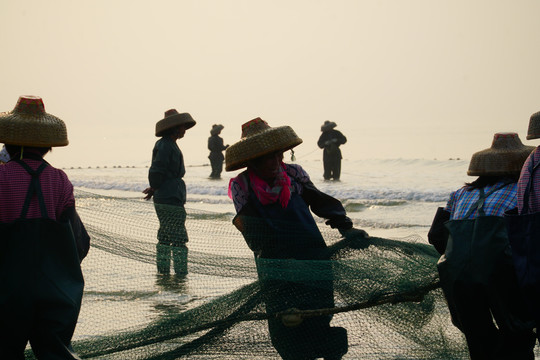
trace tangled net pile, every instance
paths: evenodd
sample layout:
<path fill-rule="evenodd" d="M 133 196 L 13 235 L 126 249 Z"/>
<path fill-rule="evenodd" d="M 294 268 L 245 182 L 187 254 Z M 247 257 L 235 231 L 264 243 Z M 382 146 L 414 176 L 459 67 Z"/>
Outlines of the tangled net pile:
<path fill-rule="evenodd" d="M 101 196 L 77 190 L 76 194 L 78 211 L 92 239 L 92 249 L 82 265 L 86 284 L 81 312 L 73 342 L 74 350 L 84 359 L 280 359 L 270 340 L 267 319 L 291 315 L 267 312 L 261 290 L 254 259 L 242 236 L 232 224 L 233 213 L 222 214 L 187 209 L 188 217 L 186 224 L 189 236 L 189 274 L 185 277 L 156 275 L 155 254 L 158 223 L 152 203 L 138 199 Z M 436 251 L 417 235 L 401 239 L 371 238 L 371 245 L 363 250 L 342 246 L 329 261 L 307 261 L 273 260 L 265 262 L 265 273 L 277 277 L 290 276 L 289 281 L 317 281 L 323 279 L 333 281 L 334 307 L 296 312 L 295 319 L 324 314 L 333 316 L 331 325 L 346 328 L 348 335 L 348 351 L 343 359 L 466 359 L 468 355 L 463 337 L 452 325 L 438 282 L 436 263 L 439 257 Z M 321 224 L 320 228 L 328 244 L 338 244 L 341 239 L 338 232 Z M 280 291 L 279 296 L 290 297 L 299 295 Z"/>

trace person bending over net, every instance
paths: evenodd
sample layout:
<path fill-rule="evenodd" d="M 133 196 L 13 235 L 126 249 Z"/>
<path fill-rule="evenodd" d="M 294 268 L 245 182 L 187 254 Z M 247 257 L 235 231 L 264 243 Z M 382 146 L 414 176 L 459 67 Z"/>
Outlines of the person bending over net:
<path fill-rule="evenodd" d="M 290 126 L 270 127 L 266 121 L 256 118 L 242 125 L 242 139 L 226 150 L 226 171 L 248 168 L 230 181 L 229 194 L 234 203 L 237 214 L 233 220 L 234 225 L 240 230 L 248 245 L 255 255 L 258 273 L 267 313 L 272 314 L 282 311 L 333 308 L 334 304 L 332 272 L 330 261 L 331 249 L 327 246 L 309 209 L 317 215 L 327 219 L 327 224 L 339 230 L 346 238 L 365 243 L 368 236 L 365 231 L 352 228 L 352 222 L 346 215 L 345 209 L 338 200 L 319 191 L 310 180 L 309 176 L 300 166 L 283 162 L 283 152 L 303 143 Z M 331 315 L 322 315 L 302 320 L 294 317 L 288 317 L 289 322 L 275 317 L 270 317 L 268 324 L 272 344 L 283 359 L 341 359 L 348 349 L 347 332 L 343 327 L 330 327 Z"/>

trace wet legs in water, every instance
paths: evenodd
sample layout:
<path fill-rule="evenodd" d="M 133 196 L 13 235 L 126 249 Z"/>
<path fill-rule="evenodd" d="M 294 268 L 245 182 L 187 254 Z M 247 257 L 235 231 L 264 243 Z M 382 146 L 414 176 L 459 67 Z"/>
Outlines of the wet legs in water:
<path fill-rule="evenodd" d="M 158 243 L 156 247 L 156 258 L 158 273 L 163 274 L 170 274 L 171 259 L 173 262 L 174 270 L 177 275 L 183 275 L 187 274 L 188 249 L 186 245 L 188 238 L 187 232 L 185 226 L 186 213 L 184 207 L 180 206 L 161 204 L 155 204 L 156 213 L 160 223 L 160 227 L 158 231 Z"/>

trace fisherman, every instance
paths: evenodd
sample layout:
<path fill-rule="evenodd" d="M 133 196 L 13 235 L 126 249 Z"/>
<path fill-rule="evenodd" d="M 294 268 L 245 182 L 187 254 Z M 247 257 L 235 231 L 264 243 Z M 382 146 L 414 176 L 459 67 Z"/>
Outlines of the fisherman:
<path fill-rule="evenodd" d="M 512 264 L 511 252 L 503 216 L 504 212 L 515 207 L 517 203 L 517 182 L 522 165 L 531 152 L 533 147 L 523 145 L 516 133 L 495 133 L 491 148 L 474 153 L 469 164 L 468 175 L 478 177 L 472 182 L 452 193 L 444 210 L 447 214 L 445 225 L 449 234 L 447 239 L 435 238 L 429 239 L 439 250 L 445 251 L 437 264 L 442 288 L 447 301 L 453 323 L 465 335 L 471 359 L 534 359 L 535 336 L 532 319 L 525 306 L 524 300 L 519 290 L 514 268 Z M 438 246 L 436 241 L 443 241 Z"/>
<path fill-rule="evenodd" d="M 145 200 L 149 200 L 153 197 L 155 210 L 160 223 L 157 236 L 158 240 L 156 247 L 156 259 L 158 274 L 170 274 L 171 253 L 175 274 L 182 276 L 187 275 L 188 249 L 186 244 L 188 240 L 188 234 L 185 226 L 186 216 L 184 205 L 186 201 L 186 188 L 183 178 L 185 171 L 183 155 L 177 144 L 177 140 L 184 137 L 186 130 L 192 128 L 196 123 L 189 113 L 180 113 L 175 109 L 171 109 L 165 112 L 164 118 L 158 121 L 155 128 L 155 136 L 161 137 L 155 144 L 152 154 L 152 161 L 148 177 L 150 186 L 143 191 L 146 195 Z"/>
<path fill-rule="evenodd" d="M 540 246 L 540 169 L 540 147 L 536 147 L 529 156 L 522 167 L 517 187 L 517 209 L 510 210 L 505 213 L 512 250 L 512 254 L 521 291 L 524 295 L 532 315 L 535 320 L 538 335 L 540 320 Z M 536 112 L 530 116 L 527 138 L 529 140 L 540 138 L 540 112 Z"/>
<path fill-rule="evenodd" d="M 323 176 L 325 180 L 334 180 L 336 181 L 340 179 L 341 169 L 341 163 L 342 155 L 339 146 L 346 143 L 347 139 L 341 132 L 335 129 L 337 123 L 326 120 L 321 127 L 322 134 L 321 134 L 317 143 L 320 148 L 323 149 L 323 160 L 324 172 Z"/>
<path fill-rule="evenodd" d="M 220 179 L 223 167 L 223 163 L 224 159 L 223 151 L 227 149 L 229 145 L 224 145 L 223 139 L 219 136 L 224 127 L 223 125 L 219 124 L 214 124 L 210 132 L 211 135 L 208 139 L 208 148 L 210 151 L 208 158 L 210 159 L 212 171 L 210 175 L 210 179 Z"/>
<path fill-rule="evenodd" d="M 23 359 L 26 346 L 29 341 L 35 356 L 39 359 L 79 359 L 71 347 L 71 339 L 76 326 L 82 301 L 84 282 L 80 264 L 89 251 L 90 239 L 76 211 L 73 186 L 64 172 L 52 166 L 42 158 L 54 147 L 67 146 L 68 142 L 66 126 L 62 120 L 46 112 L 41 97 L 21 95 L 13 111 L 0 114 L 0 142 L 4 143 L 11 160 L 0 168 L 0 225 L 1 240 L 0 261 L 0 352 L 2 359 Z"/>
<path fill-rule="evenodd" d="M 317 309 L 334 307 L 331 263 L 324 261 L 307 262 L 302 260 L 328 260 L 330 255 L 326 244 L 310 211 L 327 219 L 327 224 L 339 230 L 345 237 L 366 239 L 365 231 L 352 228 L 352 223 L 341 203 L 336 199 L 319 191 L 313 184 L 308 175 L 299 165 L 283 163 L 283 152 L 303 143 L 290 126 L 270 127 L 266 121 L 256 118 L 242 125 L 242 139 L 226 150 L 226 171 L 248 168 L 230 180 L 229 195 L 233 201 L 237 214 L 233 220 L 234 225 L 241 231 L 249 247 L 254 253 L 267 312 L 271 314 L 292 309 Z M 294 317 L 281 319 L 272 316 L 268 323 L 272 343 L 283 359 L 313 359 L 321 357 L 328 359 L 341 359 L 348 349 L 346 328 L 330 326 L 331 316 L 323 315 L 301 320 Z"/>

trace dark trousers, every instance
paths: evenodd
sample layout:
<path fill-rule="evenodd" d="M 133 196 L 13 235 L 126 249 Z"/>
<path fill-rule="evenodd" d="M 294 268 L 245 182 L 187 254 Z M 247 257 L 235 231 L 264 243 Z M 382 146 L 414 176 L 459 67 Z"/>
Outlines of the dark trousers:
<path fill-rule="evenodd" d="M 341 167 L 341 159 L 330 159 L 326 160 L 326 158 L 323 162 L 324 169 L 324 173 L 323 176 L 325 180 L 331 180 L 329 179 L 338 180 L 340 179 Z"/>
<path fill-rule="evenodd" d="M 220 178 L 221 173 L 223 168 L 223 160 L 219 159 L 210 159 L 212 171 L 210 175 L 211 178 Z"/>
<path fill-rule="evenodd" d="M 156 249 L 156 261 L 159 274 L 166 274 L 170 273 L 170 266 L 171 260 L 173 260 L 175 273 L 180 275 L 187 274 L 187 260 L 188 250 L 186 244 L 188 241 L 188 235 L 185 227 L 186 215 L 185 208 L 181 205 L 174 205 L 154 203 L 156 212 L 160 225 L 157 236 L 158 242 Z"/>
<path fill-rule="evenodd" d="M 506 309 L 491 304 L 486 293 L 483 288 L 473 287 L 461 287 L 456 292 L 456 296 L 459 300 L 455 302 L 455 309 L 459 316 L 459 328 L 464 333 L 472 360 L 510 359 L 515 360 L 534 360 L 533 349 L 537 338 L 530 327 L 526 326 L 527 320 L 523 320 L 522 324 L 516 323 L 513 327 L 509 323 L 508 318 L 511 314 L 514 320 L 519 322 L 519 318 L 528 319 L 524 307 L 514 303 Z M 516 293 L 509 291 L 508 298 L 513 297 Z M 494 324 L 494 319 L 497 325 Z"/>
<path fill-rule="evenodd" d="M 267 322 L 272 344 L 284 360 L 311 360 L 319 358 L 330 359 L 340 359 L 348 350 L 347 331 L 343 328 L 330 326 L 332 315 L 323 315 L 305 319 L 298 325 L 289 326 L 284 324 L 281 318 L 270 318 Z M 334 307 L 333 290 L 332 280 L 318 281 L 312 281 L 308 283 L 293 282 L 278 280 L 261 280 L 261 288 L 266 306 L 266 311 L 271 314 L 288 309 L 319 309 L 330 308 Z"/>

